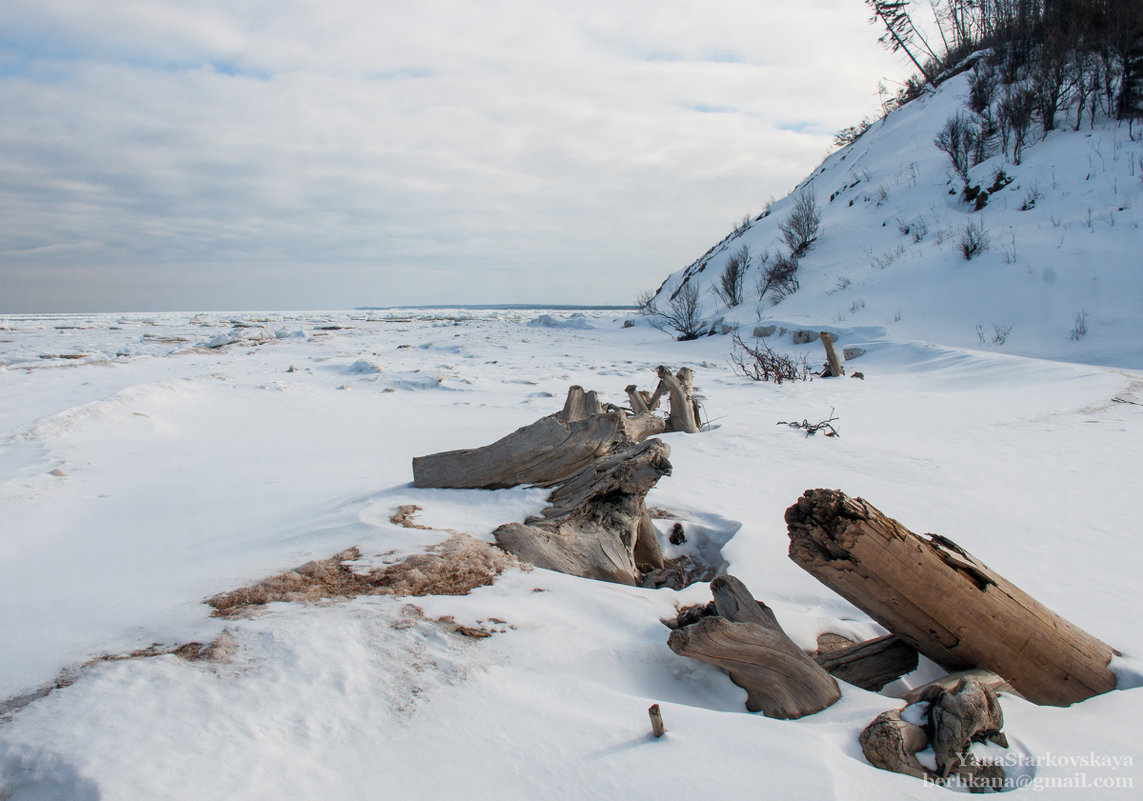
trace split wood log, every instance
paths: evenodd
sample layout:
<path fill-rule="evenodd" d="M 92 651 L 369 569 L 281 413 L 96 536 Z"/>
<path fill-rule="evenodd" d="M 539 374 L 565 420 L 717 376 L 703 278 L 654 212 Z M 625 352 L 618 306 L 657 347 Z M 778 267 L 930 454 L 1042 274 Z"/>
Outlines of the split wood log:
<path fill-rule="evenodd" d="M 845 373 L 834 347 L 831 334 L 827 331 L 820 331 L 820 338 L 826 352 L 828 376 L 833 377 L 839 377 Z"/>
<path fill-rule="evenodd" d="M 876 621 L 946 669 L 985 668 L 1004 676 L 1021 695 L 1035 703 L 1064 706 L 1114 689 L 1116 681 L 1107 666 L 1114 652 L 1109 646 L 1054 613 L 943 536 L 919 537 L 860 498 L 854 499 L 836 490 L 808 490 L 786 513 L 792 560 L 871 616 Z"/>
<path fill-rule="evenodd" d="M 815 656 L 814 660 L 836 678 L 872 692 L 880 691 L 885 685 L 916 669 L 919 655 L 915 649 L 894 635 L 887 635 Z"/>
<path fill-rule="evenodd" d="M 747 709 L 778 719 L 795 719 L 814 713 L 831 705 L 841 697 L 835 680 L 803 652 L 782 630 L 771 609 L 755 599 L 737 578 L 723 575 L 711 582 L 717 614 L 704 616 L 695 623 L 675 629 L 668 638 L 668 644 L 673 652 L 716 665 L 728 673 L 733 682 L 747 691 Z"/>
<path fill-rule="evenodd" d="M 540 567 L 579 576 L 630 585 L 637 585 L 643 573 L 663 567 L 663 559 L 656 535 L 645 505 L 645 495 L 661 476 L 670 475 L 669 446 L 656 438 L 610 455 L 560 484 L 548 498 L 550 505 L 540 516 L 527 519 L 524 524 L 512 523 L 501 525 L 494 532 L 497 544 L 520 559 Z"/>

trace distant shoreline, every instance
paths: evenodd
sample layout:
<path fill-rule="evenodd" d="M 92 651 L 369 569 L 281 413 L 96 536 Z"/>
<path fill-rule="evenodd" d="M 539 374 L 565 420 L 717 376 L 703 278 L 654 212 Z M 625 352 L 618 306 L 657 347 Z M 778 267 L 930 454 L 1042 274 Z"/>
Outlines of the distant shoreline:
<path fill-rule="evenodd" d="M 538 310 L 573 311 L 577 310 L 592 311 L 633 311 L 639 307 L 627 305 L 618 306 L 606 305 L 590 305 L 568 304 L 556 305 L 534 304 L 429 304 L 425 305 L 367 306 L 354 307 L 353 311 L 408 310 L 449 309 L 470 310 Z"/>

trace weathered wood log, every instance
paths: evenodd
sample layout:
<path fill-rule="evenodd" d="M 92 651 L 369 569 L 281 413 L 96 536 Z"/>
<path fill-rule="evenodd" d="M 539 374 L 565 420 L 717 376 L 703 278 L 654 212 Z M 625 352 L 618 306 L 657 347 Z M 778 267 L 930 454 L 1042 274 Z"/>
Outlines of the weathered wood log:
<path fill-rule="evenodd" d="M 540 516 L 527 519 L 524 524 L 511 523 L 500 526 L 494 532 L 497 544 L 520 559 L 540 567 L 580 576 L 630 585 L 638 584 L 642 572 L 663 567 L 662 555 L 645 504 L 645 495 L 661 476 L 670 475 L 669 446 L 656 438 L 608 456 L 559 485 L 548 498 L 550 505 Z"/>
<path fill-rule="evenodd" d="M 551 486 L 590 467 L 601 457 L 667 429 L 668 421 L 648 413 L 629 418 L 619 411 L 602 411 L 594 392 L 585 394 L 579 386 L 572 386 L 563 410 L 519 429 L 488 446 L 442 452 L 413 458 L 414 486 L 422 488 L 470 488 L 497 489 L 521 485 Z"/>
<path fill-rule="evenodd" d="M 923 728 L 902 719 L 900 710 L 889 710 L 878 715 L 861 733 L 859 740 L 864 756 L 874 766 L 880 769 L 934 781 L 938 779 L 938 775 L 927 769 L 916 759 L 915 753 L 927 747 L 929 740 Z"/>
<path fill-rule="evenodd" d="M 810 658 L 785 634 L 769 607 L 756 601 L 742 583 L 732 576 L 720 576 L 711 583 L 717 615 L 700 617 L 695 623 L 675 629 L 668 638 L 668 646 L 676 653 L 711 663 L 726 671 L 733 682 L 747 691 L 747 709 L 777 719 L 793 719 L 817 712 L 833 704 L 841 696 L 836 681 Z"/>
<path fill-rule="evenodd" d="M 1114 652 L 1109 646 L 1054 613 L 947 539 L 934 534 L 922 539 L 860 498 L 851 498 L 836 490 L 809 490 L 785 514 L 791 541 L 789 555 L 795 562 L 926 656 L 949 670 L 984 668 L 1002 675 L 1027 699 L 1040 704 L 1065 706 L 1115 688 L 1115 678 L 1107 666 Z"/>
<path fill-rule="evenodd" d="M 566 422 L 573 422 L 601 414 L 605 411 L 603 405 L 595 391 L 586 392 L 579 385 L 573 385 L 569 390 L 562 410 L 556 417 Z"/>
<path fill-rule="evenodd" d="M 973 765 L 969 753 L 972 743 L 1000 736 L 1004 723 L 1002 710 L 995 693 L 984 683 L 971 676 L 962 678 L 950 691 L 939 685 L 932 686 L 922 697 L 931 704 L 928 713 L 938 771 L 943 779 L 956 769 Z"/>
<path fill-rule="evenodd" d="M 827 358 L 827 374 L 831 377 L 839 377 L 845 373 L 834 347 L 831 334 L 827 331 L 820 331 L 820 338 L 825 350 Z"/>
<path fill-rule="evenodd" d="M 634 383 L 626 387 L 625 391 L 630 401 L 633 413 L 637 415 L 643 413 L 649 412 L 648 397 L 644 397 L 644 393 L 640 392 Z"/>
<path fill-rule="evenodd" d="M 888 635 L 814 656 L 815 661 L 836 678 L 864 689 L 875 692 L 879 691 L 887 684 L 916 669 L 918 662 L 918 653 L 915 649 L 894 635 Z"/>
<path fill-rule="evenodd" d="M 629 417 L 616 407 L 603 404 L 595 391 L 586 392 L 579 385 L 570 388 L 562 410 L 521 428 L 487 446 L 442 452 L 413 458 L 414 487 L 422 488 L 470 488 L 497 489 L 522 485 L 551 486 L 580 472 L 608 454 L 668 431 L 698 432 L 698 405 L 693 396 L 693 372 L 683 367 L 675 377 L 666 366 L 656 369 L 660 377 L 659 386 L 653 396 L 630 385 L 626 389 L 635 414 Z M 665 419 L 652 413 L 661 394 L 669 394 L 671 414 Z"/>
<path fill-rule="evenodd" d="M 926 693 L 931 692 L 934 687 L 943 687 L 946 691 L 951 690 L 962 680 L 966 678 L 972 678 L 986 686 L 994 693 L 1002 692 L 1021 697 L 1019 693 L 1001 676 L 991 671 L 982 669 L 973 669 L 950 673 L 911 690 L 901 693 L 898 697 L 910 704 L 921 701 Z"/>
<path fill-rule="evenodd" d="M 664 387 L 670 400 L 670 413 L 668 429 L 672 431 L 682 431 L 688 433 L 699 432 L 697 407 L 693 398 L 693 372 L 688 368 L 681 368 L 677 376 L 671 373 L 670 369 L 664 366 L 658 366 L 657 371 L 660 381 L 660 387 Z"/>
<path fill-rule="evenodd" d="M 712 580 L 710 587 L 712 593 L 715 612 L 719 616 L 736 623 L 754 623 L 773 630 L 782 631 L 772 609 L 763 602 L 755 599 L 743 582 L 733 575 L 723 574 Z"/>
<path fill-rule="evenodd" d="M 970 751 L 972 743 L 990 740 L 1006 748 L 1009 744 L 1002 731 L 1004 723 L 1002 710 L 993 688 L 1004 681 L 994 674 L 980 672 L 952 674 L 915 690 L 910 706 L 921 704 L 910 718 L 916 721 L 918 713 L 923 718 L 924 726 L 906 720 L 902 710 L 892 710 L 879 714 L 859 737 L 864 755 L 876 767 L 940 783 L 955 773 L 973 784 L 1003 779 L 1003 772 L 996 766 L 981 764 Z M 934 772 L 920 765 L 914 754 L 932 743 L 938 770 Z"/>

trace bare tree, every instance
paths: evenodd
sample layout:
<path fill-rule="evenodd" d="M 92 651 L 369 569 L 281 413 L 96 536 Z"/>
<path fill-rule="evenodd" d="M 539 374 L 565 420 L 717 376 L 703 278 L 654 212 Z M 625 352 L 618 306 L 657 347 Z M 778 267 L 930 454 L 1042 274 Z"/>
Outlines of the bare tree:
<path fill-rule="evenodd" d="M 903 51 L 930 85 L 936 85 L 935 76 L 923 66 L 918 57 L 922 48 L 938 67 L 942 66 L 941 60 L 928 44 L 913 22 L 907 10 L 908 0 L 865 0 L 874 14 L 870 22 L 881 21 L 886 31 L 879 39 L 891 52 Z"/>

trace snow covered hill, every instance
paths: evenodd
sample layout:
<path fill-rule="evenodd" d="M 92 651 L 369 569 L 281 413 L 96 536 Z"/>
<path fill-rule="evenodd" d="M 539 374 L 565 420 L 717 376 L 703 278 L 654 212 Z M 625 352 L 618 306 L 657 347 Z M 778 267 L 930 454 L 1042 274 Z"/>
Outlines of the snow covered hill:
<path fill-rule="evenodd" d="M 846 344 L 910 340 L 1092 364 L 1143 368 L 1143 339 L 1138 326 L 1143 293 L 1143 129 L 1103 118 L 1073 131 L 1075 110 L 1061 110 L 1057 129 L 1043 134 L 1034 128 L 1019 165 L 999 153 L 969 169 L 970 183 L 991 192 L 984 209 L 962 199 L 963 182 L 933 141 L 948 119 L 958 112 L 966 113 L 970 72 L 964 72 L 886 116 L 855 141 L 828 157 L 808 178 L 743 231 L 720 242 L 690 266 L 668 277 L 655 300 L 662 310 L 684 282 L 692 282 L 700 289 L 701 314 L 706 321 L 738 325 L 747 336 L 758 323 L 845 331 Z M 757 297 L 761 253 L 789 253 L 779 228 L 802 193 L 812 194 L 822 215 L 819 235 L 799 263 L 800 290 L 775 305 Z M 714 292 L 728 259 L 745 244 L 751 255 L 742 304 L 730 309 Z M 988 249 L 966 261 L 961 244 L 968 225 L 984 233 Z"/>

